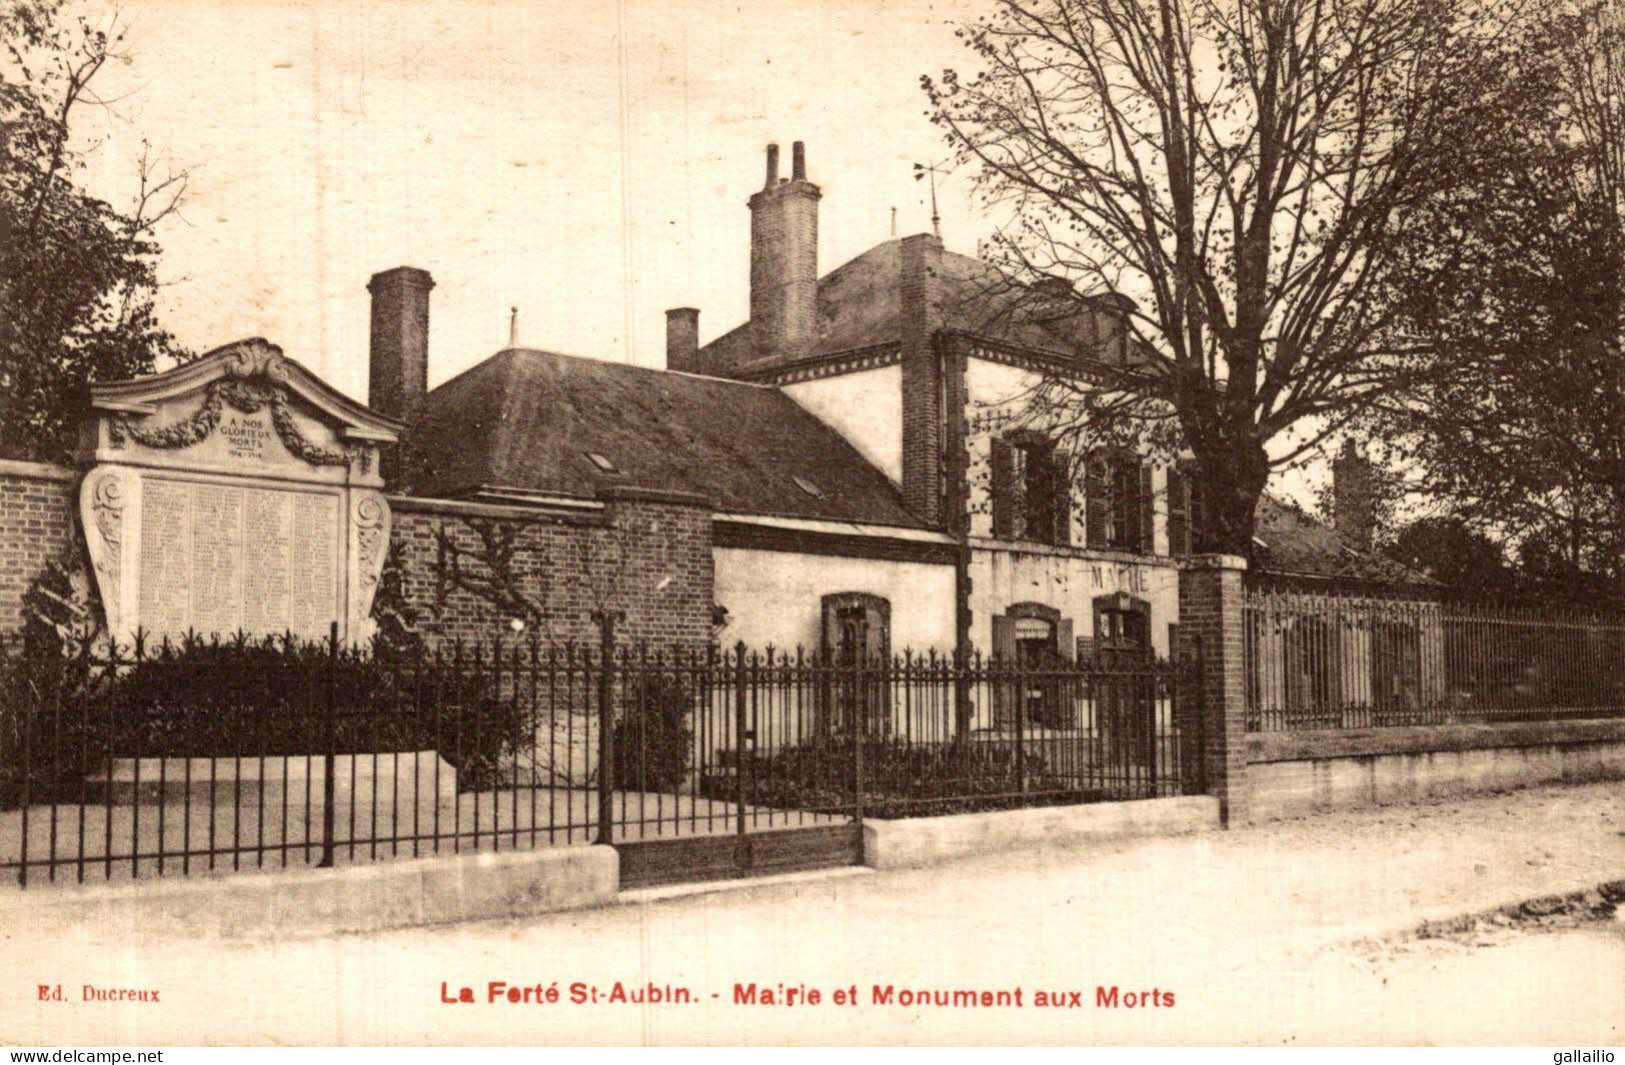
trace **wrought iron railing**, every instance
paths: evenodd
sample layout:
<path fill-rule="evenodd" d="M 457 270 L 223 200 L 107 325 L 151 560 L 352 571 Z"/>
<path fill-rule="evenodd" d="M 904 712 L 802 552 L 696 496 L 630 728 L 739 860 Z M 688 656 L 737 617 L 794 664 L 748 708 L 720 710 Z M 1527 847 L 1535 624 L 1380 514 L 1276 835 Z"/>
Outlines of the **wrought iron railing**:
<path fill-rule="evenodd" d="M 1552 613 L 1490 605 L 1257 592 L 1248 594 L 1243 614 L 1249 730 L 1258 731 L 1356 728 L 1618 716 L 1625 713 L 1625 619 Z"/>
<path fill-rule="evenodd" d="M 843 661 L 818 653 L 616 646 L 608 625 L 598 647 L 547 647 L 534 642 L 357 649 L 285 638 L 40 649 L 0 647 L 0 866 L 23 884 L 179 876 L 598 842 L 610 844 L 852 823 L 866 816 L 911 816 L 1181 794 L 1201 789 L 1200 708 L 1192 668 L 1138 659 L 1032 668 L 974 656 L 912 655 Z"/>

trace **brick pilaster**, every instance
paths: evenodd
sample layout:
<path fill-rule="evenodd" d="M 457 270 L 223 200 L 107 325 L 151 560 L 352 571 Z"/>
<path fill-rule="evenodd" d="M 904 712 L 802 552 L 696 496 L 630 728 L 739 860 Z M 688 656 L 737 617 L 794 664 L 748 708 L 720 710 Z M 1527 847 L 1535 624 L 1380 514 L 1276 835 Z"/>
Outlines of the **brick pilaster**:
<path fill-rule="evenodd" d="M 940 527 L 945 523 L 943 478 L 944 434 L 942 369 L 935 342 L 941 323 L 940 277 L 942 244 L 933 234 L 922 234 L 902 239 L 899 285 L 901 320 L 903 431 L 903 488 L 905 504 L 926 523 Z"/>
<path fill-rule="evenodd" d="M 1225 555 L 1199 555 L 1183 560 L 1179 580 L 1180 640 L 1197 640 L 1201 656 L 1203 766 L 1208 791 L 1220 800 L 1221 819 L 1226 826 L 1247 821 L 1246 781 L 1247 753 L 1245 666 L 1243 641 L 1245 559 Z"/>

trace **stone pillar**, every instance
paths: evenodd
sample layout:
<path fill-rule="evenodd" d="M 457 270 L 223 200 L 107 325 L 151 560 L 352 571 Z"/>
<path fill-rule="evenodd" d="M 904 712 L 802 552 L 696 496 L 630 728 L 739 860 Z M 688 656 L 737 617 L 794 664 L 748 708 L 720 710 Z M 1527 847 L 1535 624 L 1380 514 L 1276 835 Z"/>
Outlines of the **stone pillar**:
<path fill-rule="evenodd" d="M 1245 559 L 1227 555 L 1198 555 L 1183 560 L 1179 577 L 1180 640 L 1195 640 L 1200 648 L 1202 671 L 1201 678 L 1203 763 L 1208 792 L 1219 798 L 1222 822 L 1227 826 L 1247 821 L 1246 771 L 1247 767 L 1246 688 L 1243 636 Z"/>

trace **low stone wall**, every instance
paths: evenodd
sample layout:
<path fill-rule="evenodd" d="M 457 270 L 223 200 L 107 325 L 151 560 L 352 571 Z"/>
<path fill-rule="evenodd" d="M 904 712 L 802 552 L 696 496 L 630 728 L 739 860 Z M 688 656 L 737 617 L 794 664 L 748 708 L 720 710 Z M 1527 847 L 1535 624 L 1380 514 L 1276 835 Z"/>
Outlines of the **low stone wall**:
<path fill-rule="evenodd" d="M 114 804 L 195 798 L 202 794 L 212 795 L 218 804 L 281 806 L 285 800 L 300 803 L 305 795 L 313 795 L 318 806 L 322 801 L 326 772 L 324 755 L 279 756 L 232 758 L 114 758 L 107 771 L 89 776 L 90 795 L 107 794 Z M 362 808 L 412 803 L 414 796 L 455 803 L 458 794 L 456 769 L 433 751 L 334 755 L 335 798 L 341 805 Z"/>
<path fill-rule="evenodd" d="M 1290 732 L 1253 734 L 1248 737 L 1247 792 L 1253 821 L 1294 817 L 1340 809 L 1501 790 L 1554 782 L 1625 779 L 1625 719 L 1609 719 Z"/>
<path fill-rule="evenodd" d="M 1147 836 L 1164 836 L 1219 828 L 1219 801 L 1209 795 L 1037 808 L 999 812 L 894 820 L 864 820 L 864 864 L 879 869 L 909 867 L 1024 848 L 1073 846 L 1093 840 Z"/>
<path fill-rule="evenodd" d="M 473 920 L 518 917 L 609 904 L 619 890 L 619 860 L 614 848 L 596 845 L 551 847 L 538 851 L 412 859 L 327 869 L 232 874 L 216 878 L 83 888 L 42 886 L 0 894 L 0 927 L 27 927 L 38 934 L 95 927 L 117 938 L 148 936 L 249 937 L 325 936 Z"/>

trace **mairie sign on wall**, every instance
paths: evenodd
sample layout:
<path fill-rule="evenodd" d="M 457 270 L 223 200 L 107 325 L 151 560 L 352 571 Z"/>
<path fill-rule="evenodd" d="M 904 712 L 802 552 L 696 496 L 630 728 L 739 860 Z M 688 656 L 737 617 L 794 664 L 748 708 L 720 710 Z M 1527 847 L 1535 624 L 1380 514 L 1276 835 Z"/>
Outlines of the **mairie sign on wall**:
<path fill-rule="evenodd" d="M 94 386 L 81 441 L 81 518 L 110 636 L 129 641 L 139 628 L 156 640 L 165 636 L 293 633 L 304 638 L 326 637 L 334 620 L 346 640 L 370 637 L 370 609 L 389 541 L 390 515 L 378 466 L 378 447 L 395 441 L 401 425 L 341 396 L 265 340 L 255 338 L 229 345 L 163 374 Z"/>

